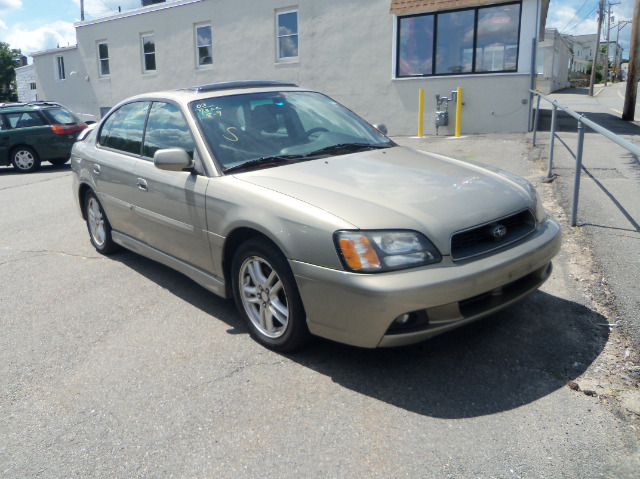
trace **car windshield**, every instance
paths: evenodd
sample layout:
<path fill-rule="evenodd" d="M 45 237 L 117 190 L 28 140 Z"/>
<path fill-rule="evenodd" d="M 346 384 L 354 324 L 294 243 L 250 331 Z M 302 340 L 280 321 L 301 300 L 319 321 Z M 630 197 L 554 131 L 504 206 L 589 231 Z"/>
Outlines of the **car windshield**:
<path fill-rule="evenodd" d="M 376 129 L 336 102 L 321 94 L 310 92 L 263 92 L 210 98 L 193 102 L 190 106 L 215 157 L 224 171 L 235 171 L 286 162 L 297 161 L 378 148 L 390 147 L 394 144 Z"/>

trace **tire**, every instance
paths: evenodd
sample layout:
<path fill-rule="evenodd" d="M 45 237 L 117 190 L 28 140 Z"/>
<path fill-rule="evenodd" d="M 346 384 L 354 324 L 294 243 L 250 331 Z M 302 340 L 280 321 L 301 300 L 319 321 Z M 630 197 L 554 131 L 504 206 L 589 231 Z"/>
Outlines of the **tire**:
<path fill-rule="evenodd" d="M 240 246 L 232 261 L 232 283 L 236 305 L 252 336 L 256 341 L 270 349 L 282 352 L 292 351 L 308 342 L 311 336 L 308 330 L 303 306 L 293 274 L 285 257 L 276 246 L 266 239 L 256 238 L 247 241 Z"/>
<path fill-rule="evenodd" d="M 69 160 L 69 158 L 54 158 L 56 159 L 52 159 L 48 160 L 52 165 L 57 167 L 65 165 Z"/>
<path fill-rule="evenodd" d="M 97 197 L 93 191 L 89 190 L 85 193 L 84 204 L 86 215 L 86 220 L 91 242 L 97 251 L 104 255 L 110 254 L 118 249 L 117 245 L 113 241 L 111 234 L 111 227 L 106 215 Z"/>
<path fill-rule="evenodd" d="M 36 152 L 31 148 L 26 146 L 22 146 L 14 149 L 11 154 L 11 162 L 16 170 L 22 173 L 30 173 L 37 170 L 40 166 L 40 160 Z"/>

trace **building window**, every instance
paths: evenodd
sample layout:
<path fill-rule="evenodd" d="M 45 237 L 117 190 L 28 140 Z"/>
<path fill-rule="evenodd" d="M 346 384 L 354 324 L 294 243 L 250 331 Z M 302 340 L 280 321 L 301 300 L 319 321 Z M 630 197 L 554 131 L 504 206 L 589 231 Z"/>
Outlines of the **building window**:
<path fill-rule="evenodd" d="M 277 56 L 278 60 L 292 60 L 298 58 L 298 14 L 297 10 L 288 10 L 277 12 Z"/>
<path fill-rule="evenodd" d="M 62 81 L 66 79 L 65 71 L 64 60 L 63 56 L 56 56 L 55 59 L 56 78 L 58 81 Z"/>
<path fill-rule="evenodd" d="M 142 48 L 143 58 L 143 72 L 155 72 L 156 70 L 155 38 L 154 34 L 148 34 L 141 37 Z"/>
<path fill-rule="evenodd" d="M 37 86 L 35 82 L 30 82 L 32 83 L 29 83 L 30 90 L 36 90 L 37 88 Z"/>
<path fill-rule="evenodd" d="M 110 75 L 109 53 L 108 50 L 108 43 L 104 42 L 98 44 L 98 54 L 99 62 L 100 76 L 106 76 Z"/>
<path fill-rule="evenodd" d="M 404 77 L 517 71 L 521 2 L 488 7 L 478 7 L 459 10 L 399 17 L 397 32 L 397 57 L 396 73 L 397 77 Z"/>
<path fill-rule="evenodd" d="M 197 66 L 200 67 L 208 65 L 212 65 L 212 32 L 211 25 L 200 25 L 196 27 L 196 50 Z"/>

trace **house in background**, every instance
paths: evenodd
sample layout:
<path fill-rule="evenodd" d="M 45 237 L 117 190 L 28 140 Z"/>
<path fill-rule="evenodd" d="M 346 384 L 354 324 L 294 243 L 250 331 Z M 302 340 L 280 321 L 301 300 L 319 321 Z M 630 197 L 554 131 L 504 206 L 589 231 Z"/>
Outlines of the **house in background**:
<path fill-rule="evenodd" d="M 587 79 L 590 72 L 590 67 L 593 61 L 594 57 L 596 38 L 596 34 L 590 34 L 588 35 L 579 35 L 575 36 L 569 35 L 562 35 L 564 39 L 573 51 L 573 61 L 570 74 L 572 79 Z M 611 65 L 610 75 L 613 77 L 613 73 L 619 72 L 622 61 L 623 48 L 615 41 L 610 41 L 607 48 L 607 43 L 601 41 L 599 44 L 602 53 L 599 54 L 599 64 L 604 66 L 604 57 L 602 50 L 608 51 L 608 58 Z"/>
<path fill-rule="evenodd" d="M 18 102 L 32 102 L 38 100 L 37 93 L 37 86 L 36 82 L 35 69 L 33 64 L 29 65 L 25 65 L 15 69 L 17 90 L 18 94 Z"/>
<path fill-rule="evenodd" d="M 386 123 L 391 135 L 414 135 L 417 131 L 419 89 L 425 89 L 425 133 L 435 132 L 436 93 L 448 98 L 455 89 L 463 87 L 462 133 L 527 131 L 529 116 L 530 89 L 533 85 L 535 45 L 544 27 L 549 0 L 304 0 L 294 4 L 280 0 L 175 0 L 76 23 L 77 46 L 33 54 L 39 98 L 60 101 L 74 110 L 100 116 L 120 101 L 137 93 L 242 79 L 269 79 L 286 81 L 326 93 L 374 123 Z M 439 129 L 445 134 L 454 132 L 455 108 L 450 109 L 450 125 Z"/>
<path fill-rule="evenodd" d="M 536 89 L 544 94 L 548 94 L 558 90 L 570 87 L 569 71 L 572 63 L 572 50 L 561 34 L 555 29 L 546 29 L 543 41 L 539 42 L 536 57 L 537 72 L 536 79 Z"/>

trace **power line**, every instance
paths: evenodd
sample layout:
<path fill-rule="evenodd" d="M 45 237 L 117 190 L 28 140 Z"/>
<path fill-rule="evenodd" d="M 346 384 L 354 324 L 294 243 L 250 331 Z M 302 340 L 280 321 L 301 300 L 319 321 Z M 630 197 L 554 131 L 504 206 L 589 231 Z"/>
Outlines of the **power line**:
<path fill-rule="evenodd" d="M 567 31 L 569 31 L 573 30 L 579 26 L 591 17 L 592 14 L 596 12 L 596 11 L 599 7 L 597 6 L 578 23 L 572 27 Z"/>
<path fill-rule="evenodd" d="M 582 5 L 576 12 L 572 18 L 561 30 L 562 31 L 568 27 L 578 15 L 580 12 L 588 2 L 590 0 L 585 0 L 585 1 Z"/>

